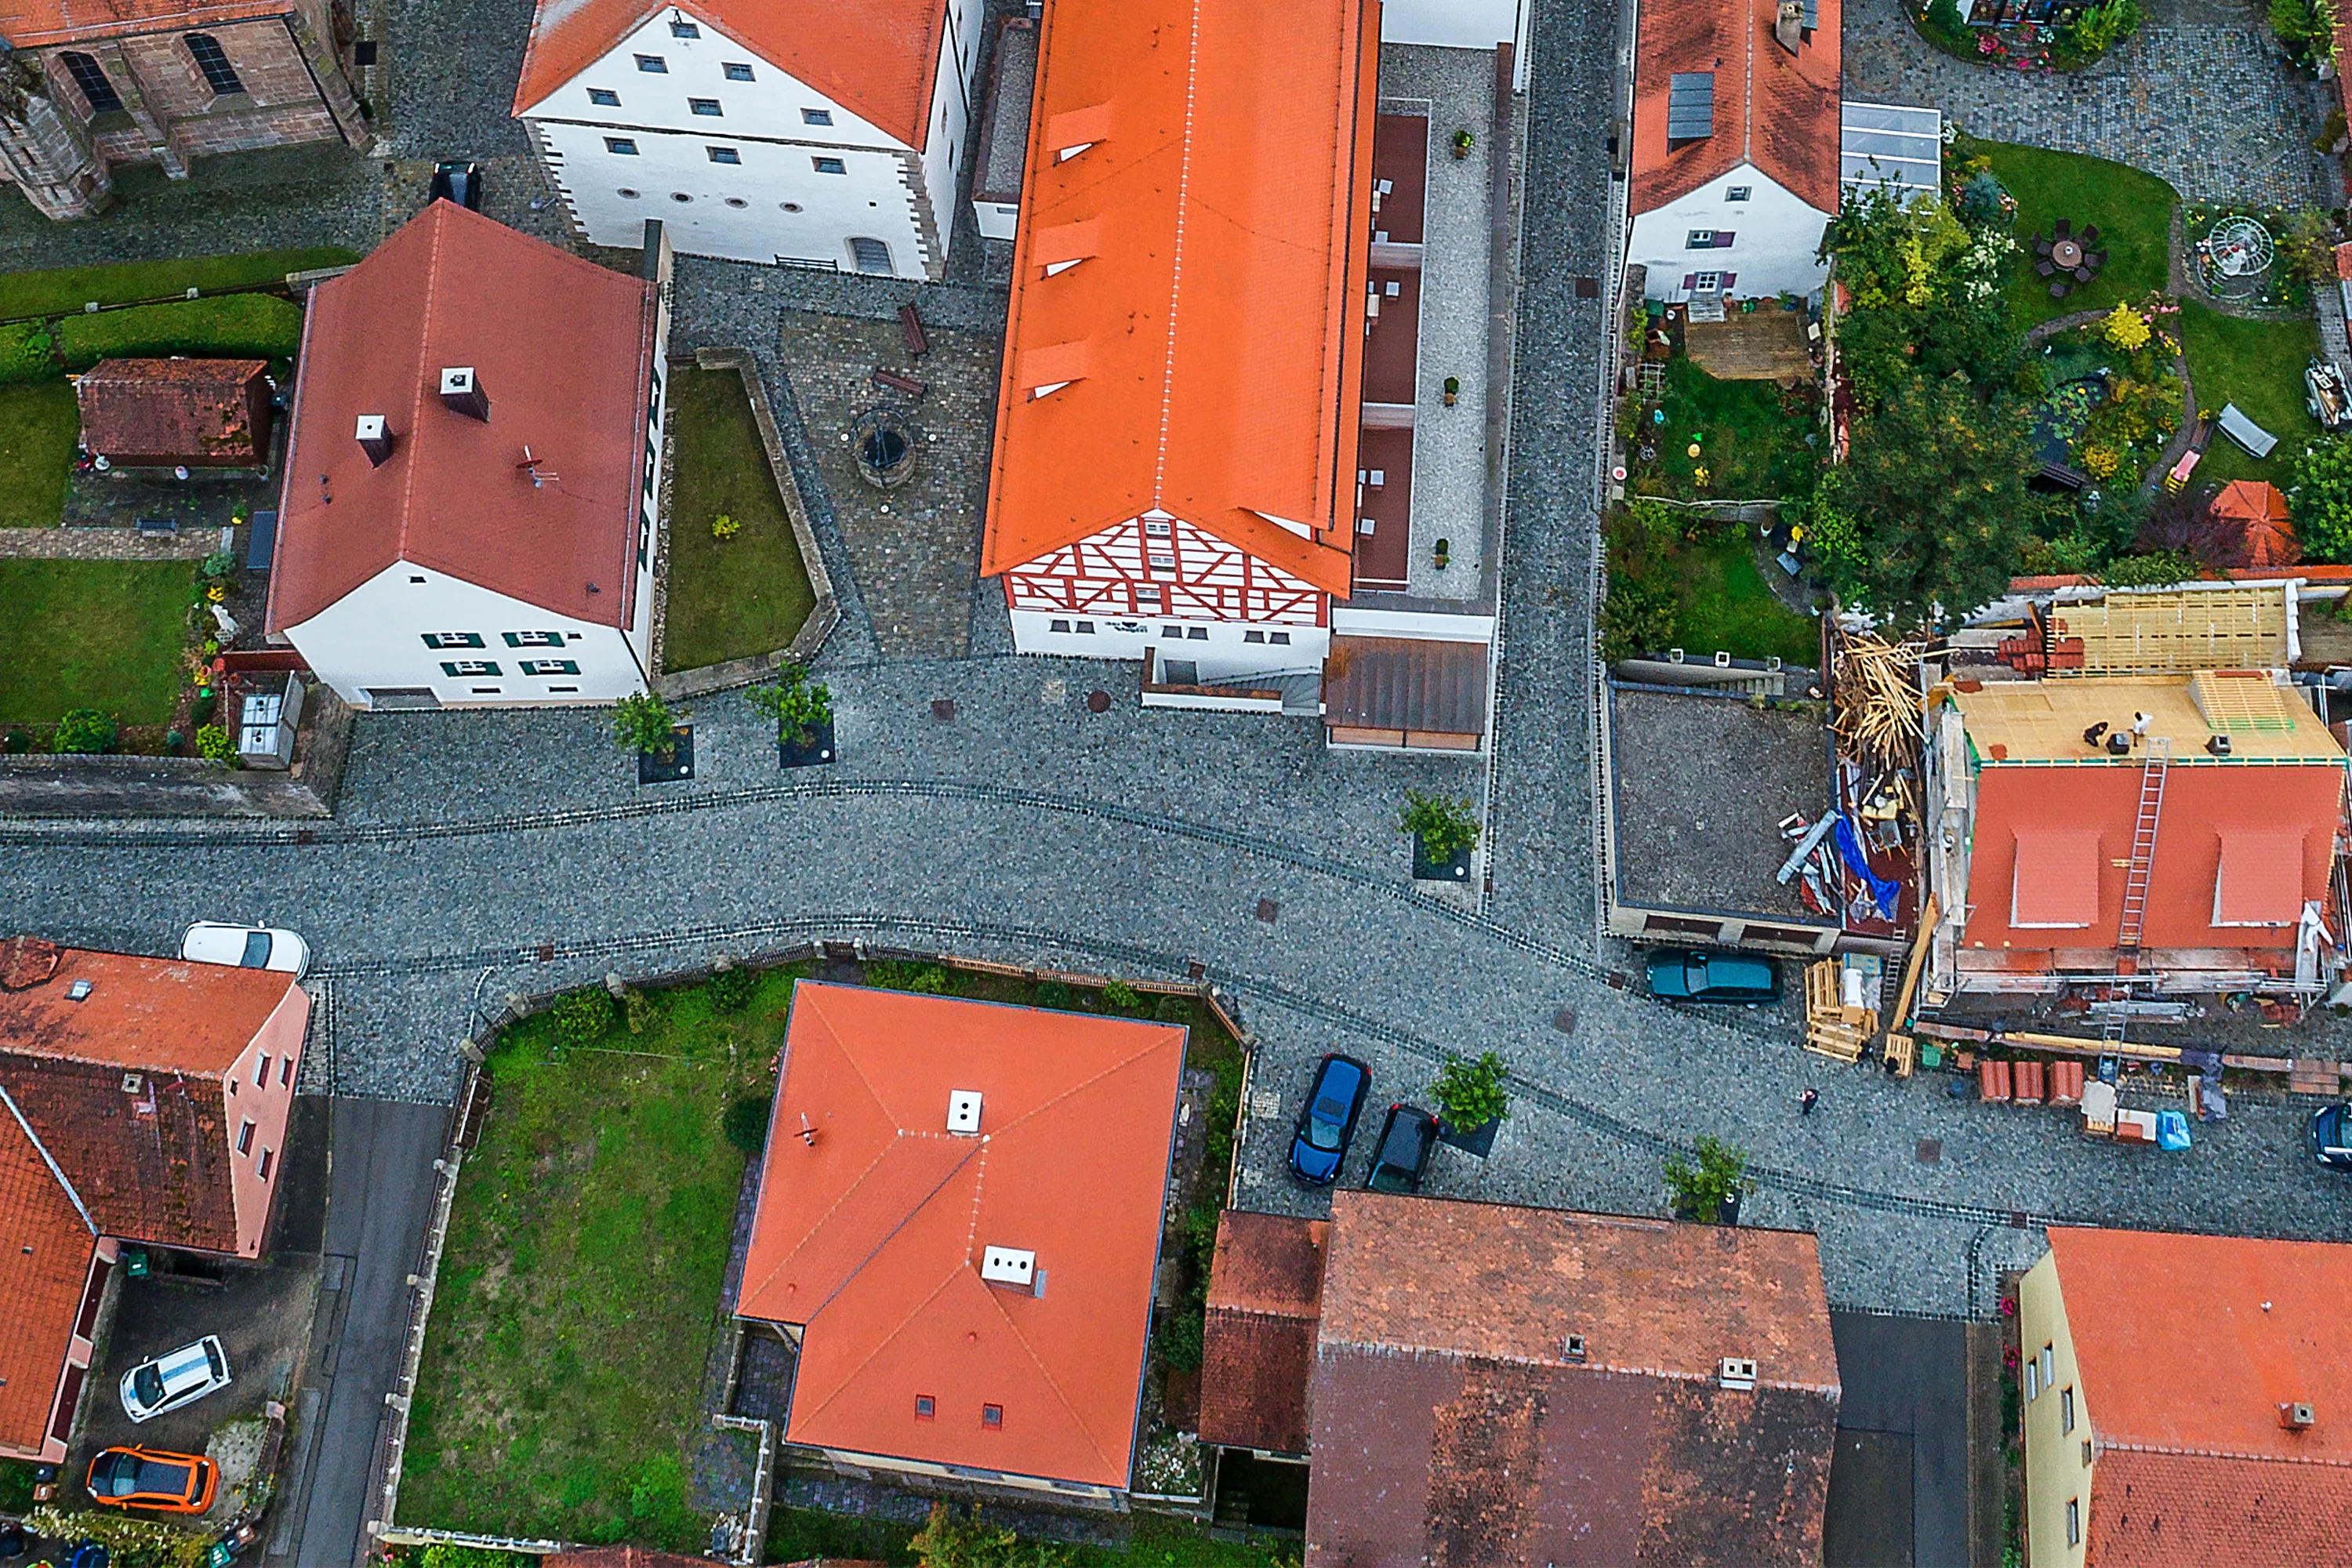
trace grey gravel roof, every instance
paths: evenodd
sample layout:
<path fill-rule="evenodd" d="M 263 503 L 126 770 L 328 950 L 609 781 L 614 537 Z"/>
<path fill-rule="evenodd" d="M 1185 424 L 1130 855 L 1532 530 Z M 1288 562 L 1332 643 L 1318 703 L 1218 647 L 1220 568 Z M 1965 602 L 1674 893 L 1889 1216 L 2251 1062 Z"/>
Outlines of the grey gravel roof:
<path fill-rule="evenodd" d="M 1038 53 L 1038 26 L 1024 16 L 1003 20 L 996 42 L 980 144 L 982 159 L 973 173 L 971 199 L 977 202 L 1017 203 L 1023 185 Z"/>

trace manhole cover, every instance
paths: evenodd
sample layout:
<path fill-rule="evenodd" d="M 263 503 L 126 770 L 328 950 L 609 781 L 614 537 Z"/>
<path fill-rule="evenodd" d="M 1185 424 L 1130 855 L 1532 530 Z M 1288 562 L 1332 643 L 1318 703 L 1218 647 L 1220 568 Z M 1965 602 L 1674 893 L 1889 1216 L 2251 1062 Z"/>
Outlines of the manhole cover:
<path fill-rule="evenodd" d="M 1561 1007 L 1551 1017 L 1552 1027 L 1563 1034 L 1572 1034 L 1578 1022 L 1576 1011 L 1570 1007 Z"/>
<path fill-rule="evenodd" d="M 1268 923 L 1273 923 L 1277 920 L 1279 907 L 1276 901 L 1270 899 L 1261 898 L 1256 906 L 1255 917 L 1258 921 Z"/>
<path fill-rule="evenodd" d="M 957 713 L 957 706 L 954 699 L 937 699 L 932 701 L 930 707 L 931 713 L 934 719 L 942 721 L 953 721 Z"/>
<path fill-rule="evenodd" d="M 1096 689 L 1089 692 L 1087 699 L 1087 707 L 1089 711 L 1096 714 L 1100 714 L 1108 711 L 1112 704 L 1110 695 L 1105 690 Z"/>
<path fill-rule="evenodd" d="M 1940 1164 L 1942 1146 L 1939 1139 L 1919 1139 L 1916 1147 L 1916 1158 L 1919 1163 Z"/>

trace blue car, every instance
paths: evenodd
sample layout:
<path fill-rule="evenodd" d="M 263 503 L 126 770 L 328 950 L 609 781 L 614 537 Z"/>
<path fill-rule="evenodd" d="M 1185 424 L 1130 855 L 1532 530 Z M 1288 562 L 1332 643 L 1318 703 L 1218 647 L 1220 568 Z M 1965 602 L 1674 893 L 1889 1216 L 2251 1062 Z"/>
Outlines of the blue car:
<path fill-rule="evenodd" d="M 1336 1054 L 1325 1056 L 1319 1063 L 1297 1123 L 1289 1158 L 1292 1172 L 1303 1181 L 1315 1185 L 1331 1185 L 1339 1172 L 1371 1080 L 1368 1068 L 1350 1057 Z"/>

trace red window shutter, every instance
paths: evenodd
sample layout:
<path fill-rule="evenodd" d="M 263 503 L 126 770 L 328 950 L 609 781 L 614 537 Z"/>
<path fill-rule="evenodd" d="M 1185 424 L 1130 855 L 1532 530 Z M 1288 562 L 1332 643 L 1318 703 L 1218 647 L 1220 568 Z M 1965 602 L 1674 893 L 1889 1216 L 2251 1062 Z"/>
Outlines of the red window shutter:
<path fill-rule="evenodd" d="M 1735 237 L 1734 231 L 1718 230 L 1715 232 L 1714 244 L 1717 248 L 1729 247 L 1733 245 Z"/>
<path fill-rule="evenodd" d="M 1725 272 L 1720 275 L 1719 285 L 1721 291 L 1727 295 L 1730 291 L 1736 280 L 1737 274 L 1732 272 Z"/>
<path fill-rule="evenodd" d="M 1681 287 L 1687 291 L 1695 289 L 1696 284 L 1696 273 L 1691 273 L 1685 276 Z"/>

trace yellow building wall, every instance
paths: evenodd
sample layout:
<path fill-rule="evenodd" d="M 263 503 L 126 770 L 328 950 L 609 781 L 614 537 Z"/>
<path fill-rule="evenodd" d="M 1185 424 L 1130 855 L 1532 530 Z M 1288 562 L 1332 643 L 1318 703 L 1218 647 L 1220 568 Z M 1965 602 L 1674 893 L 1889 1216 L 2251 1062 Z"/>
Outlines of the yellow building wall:
<path fill-rule="evenodd" d="M 2021 1279 L 2020 1290 L 2021 1390 L 2032 1386 L 2034 1396 L 2024 1403 L 2025 1517 L 2028 1568 L 2082 1568 L 2089 1532 L 2094 1465 L 2084 1458 L 2093 1436 L 2091 1416 L 2079 1378 L 2054 1253 L 2049 1253 Z M 2077 1541 L 2069 1545 L 2066 1517 L 2069 1501 L 2077 1507 Z M 2072 1394 L 2072 1431 L 2065 1430 L 2067 1394 Z M 2045 1382 L 2040 1371 L 2046 1346 L 2050 1371 Z"/>

